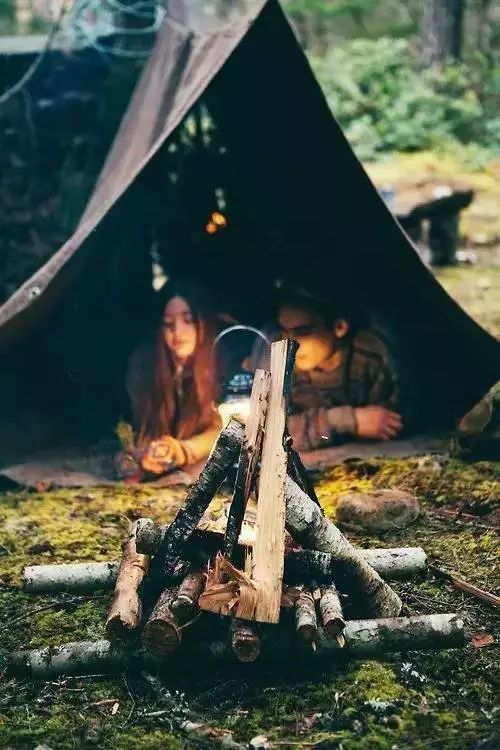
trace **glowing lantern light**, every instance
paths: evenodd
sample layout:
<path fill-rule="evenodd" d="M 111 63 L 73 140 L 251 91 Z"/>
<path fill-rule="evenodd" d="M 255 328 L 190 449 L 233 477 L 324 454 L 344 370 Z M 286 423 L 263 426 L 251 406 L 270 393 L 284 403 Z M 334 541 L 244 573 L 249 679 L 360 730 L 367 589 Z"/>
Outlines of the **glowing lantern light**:
<path fill-rule="evenodd" d="M 211 221 L 219 227 L 226 227 L 227 225 L 227 220 L 225 216 L 221 213 L 219 212 L 213 212 L 211 216 Z"/>
<path fill-rule="evenodd" d="M 208 234 L 214 234 L 216 233 L 218 228 L 216 224 L 214 222 L 210 221 L 206 224 L 206 225 L 205 229 Z"/>

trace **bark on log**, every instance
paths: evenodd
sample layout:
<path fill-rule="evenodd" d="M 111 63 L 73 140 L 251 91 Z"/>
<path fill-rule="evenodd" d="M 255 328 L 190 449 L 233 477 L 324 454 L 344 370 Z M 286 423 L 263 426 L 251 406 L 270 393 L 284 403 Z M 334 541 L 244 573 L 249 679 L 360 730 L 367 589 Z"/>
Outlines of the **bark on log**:
<path fill-rule="evenodd" d="M 189 492 L 184 507 L 180 509 L 172 523 L 167 529 L 157 550 L 152 567 L 152 575 L 160 580 L 164 579 L 171 575 L 181 555 L 184 545 L 195 529 L 218 488 L 226 477 L 229 470 L 237 458 L 240 450 L 243 438 L 243 426 L 235 420 L 231 420 L 227 427 L 222 430 L 198 479 Z"/>
<path fill-rule="evenodd" d="M 397 616 L 401 610 L 402 604 L 400 598 L 366 561 L 357 549 L 353 547 L 333 523 L 327 519 L 321 510 L 296 484 L 291 478 L 287 477 L 287 498 L 286 519 L 287 529 L 294 539 L 306 547 L 330 553 L 336 558 L 336 568 L 338 572 L 338 588 L 350 596 L 352 605 L 359 606 L 359 613 L 364 616 L 379 617 L 390 617 Z"/>
<path fill-rule="evenodd" d="M 245 663 L 254 662 L 260 654 L 261 646 L 256 624 L 252 622 L 235 618 L 232 620 L 230 632 L 232 649 L 238 660 Z"/>
<path fill-rule="evenodd" d="M 111 562 L 89 562 L 55 565 L 38 565 L 25 567 L 23 573 L 23 590 L 29 593 L 49 593 L 66 592 L 77 593 L 91 592 L 97 589 L 112 589 L 115 584 L 120 563 L 116 561 Z"/>
<path fill-rule="evenodd" d="M 228 559 L 232 559 L 235 546 L 238 540 L 249 496 L 254 482 L 264 434 L 264 427 L 267 410 L 271 379 L 270 371 L 257 369 L 255 373 L 250 402 L 250 413 L 245 427 L 244 436 L 232 500 L 228 516 L 224 544 L 224 556 Z"/>
<path fill-rule="evenodd" d="M 82 593 L 94 591 L 98 589 L 110 589 L 114 587 L 119 566 L 118 560 L 108 562 L 98 562 L 27 566 L 23 571 L 24 590 L 29 593 L 54 593 L 61 592 Z M 369 564 L 386 580 L 403 580 L 427 571 L 427 557 L 423 549 L 419 547 L 401 548 L 359 549 L 358 551 Z M 334 574 L 334 559 L 331 554 L 308 550 L 285 554 L 285 566 L 284 579 L 287 584 L 308 582 L 309 578 L 326 583 Z M 189 560 L 196 562 L 201 549 L 201 557 L 212 557 L 221 549 L 223 538 L 221 533 L 209 531 L 195 531 L 182 554 Z M 148 521 L 144 535 L 139 524 L 136 533 L 136 549 L 139 553 L 153 555 L 167 527 L 157 525 L 150 519 L 139 519 L 138 524 L 143 521 Z M 238 548 L 243 557 L 243 548 Z"/>
<path fill-rule="evenodd" d="M 364 558 L 379 574 L 382 578 L 392 580 L 404 579 L 418 574 L 423 573 L 427 570 L 427 556 L 424 550 L 420 547 L 400 547 L 402 548 L 384 549 L 368 549 L 360 550 Z"/>
<path fill-rule="evenodd" d="M 341 601 L 337 590 L 334 585 L 321 588 L 321 596 L 319 606 L 322 624 L 323 629 L 328 637 L 335 638 L 342 634 L 345 628 L 345 621 L 343 615 Z"/>
<path fill-rule="evenodd" d="M 312 593 L 308 590 L 304 589 L 298 598 L 295 603 L 295 614 L 296 630 L 300 638 L 308 644 L 314 643 L 316 639 L 318 631 L 315 603 Z"/>
<path fill-rule="evenodd" d="M 195 616 L 198 610 L 198 600 L 205 587 L 206 579 L 206 572 L 193 570 L 189 572 L 182 582 L 175 597 L 172 602 L 171 608 L 177 623 L 182 626 L 191 621 Z"/>
<path fill-rule="evenodd" d="M 356 620 L 347 622 L 345 631 L 346 645 L 342 650 L 336 642 L 326 637 L 319 630 L 316 655 L 328 659 L 343 654 L 358 656 L 376 655 L 388 652 L 422 649 L 443 649 L 461 647 L 464 643 L 464 624 L 462 618 L 455 613 L 376 620 Z M 13 652 L 7 658 L 7 674 L 14 676 L 47 679 L 55 676 L 93 672 L 103 673 L 120 669 L 137 661 L 138 654 L 114 649 L 108 640 L 67 643 L 58 647 Z M 262 659 L 271 663 L 290 660 L 290 638 L 289 628 L 279 625 L 268 629 L 268 636 L 263 643 Z M 228 659 L 235 658 L 227 641 L 201 641 L 198 649 L 191 649 L 186 655 L 198 661 L 202 658 Z"/>
<path fill-rule="evenodd" d="M 137 637 L 142 615 L 142 603 L 138 593 L 138 589 L 149 567 L 150 557 L 137 552 L 135 540 L 136 524 L 133 523 L 128 539 L 124 542 L 122 558 L 118 572 L 115 588 L 106 623 L 106 634 L 111 641 L 117 643 L 130 641 Z"/>
<path fill-rule="evenodd" d="M 145 650 L 152 658 L 159 661 L 163 661 L 175 651 L 181 644 L 182 636 L 180 627 L 171 608 L 173 602 L 178 592 L 169 588 L 163 591 L 158 600 L 147 622 L 144 627 L 142 635 L 142 643 Z"/>

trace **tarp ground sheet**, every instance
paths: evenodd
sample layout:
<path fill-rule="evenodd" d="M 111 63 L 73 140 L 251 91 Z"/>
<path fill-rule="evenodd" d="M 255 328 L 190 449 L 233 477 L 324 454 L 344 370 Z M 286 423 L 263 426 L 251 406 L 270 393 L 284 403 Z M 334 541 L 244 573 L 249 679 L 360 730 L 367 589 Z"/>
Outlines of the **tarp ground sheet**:
<path fill-rule="evenodd" d="M 150 197 L 161 195 L 162 159 L 188 113 L 202 99 L 221 136 L 227 178 L 231 179 L 253 240 L 239 244 L 243 231 L 194 246 L 173 240 L 168 244 L 168 269 L 193 273 L 214 286 L 240 319 L 253 322 L 264 313 L 277 277 L 297 280 L 329 296 L 351 284 L 352 296 L 391 322 L 408 371 L 419 384 L 420 401 L 415 410 L 426 427 L 439 422 L 449 425 L 481 396 L 498 376 L 500 366 L 499 346 L 450 299 L 426 269 L 371 184 L 328 109 L 320 89 L 277 1 L 251 3 L 250 11 L 219 27 L 202 30 L 185 25 L 189 4 L 173 3 L 174 15 L 168 14 L 88 205 L 74 234 L 53 257 L 0 308 L 0 348 L 5 354 L 1 388 L 11 444 L 27 445 L 32 423 L 45 424 L 30 417 L 29 400 L 48 415 L 59 413 L 65 429 L 58 434 L 53 424 L 31 441 L 41 447 L 79 433 L 79 416 L 99 407 L 102 421 L 110 425 L 124 407 L 123 380 L 125 364 L 152 296 L 147 207 Z M 12 400 L 15 385 L 24 397 Z M 24 412 L 24 421 L 16 418 L 16 409 Z"/>

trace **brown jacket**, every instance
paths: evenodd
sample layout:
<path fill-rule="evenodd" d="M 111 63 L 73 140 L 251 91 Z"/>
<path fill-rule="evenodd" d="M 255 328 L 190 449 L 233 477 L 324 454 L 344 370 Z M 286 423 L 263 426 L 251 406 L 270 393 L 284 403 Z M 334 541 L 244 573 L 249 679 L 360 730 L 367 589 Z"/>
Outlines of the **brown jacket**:
<path fill-rule="evenodd" d="M 145 390 L 144 383 L 145 374 L 147 370 L 144 366 L 144 358 L 154 356 L 154 347 L 142 344 L 131 356 L 128 365 L 126 380 L 126 388 L 131 402 L 132 416 L 134 426 L 138 431 L 141 426 L 144 405 L 142 399 Z M 190 465 L 202 460 L 208 456 L 221 428 L 220 417 L 214 406 L 209 424 L 202 425 L 191 435 L 184 435 L 179 440 L 186 456 L 186 463 Z M 187 367 L 179 371 L 176 380 L 176 393 L 177 411 L 179 414 L 182 410 L 183 393 L 187 392 L 192 376 L 191 368 Z M 178 438 L 175 426 L 172 430 L 172 437 Z"/>
<path fill-rule="evenodd" d="M 361 330 L 342 349 L 335 353 L 325 367 L 307 372 L 296 372 L 291 397 L 291 414 L 288 420 L 288 427 L 293 440 L 294 447 L 300 450 L 308 450 L 327 446 L 356 434 L 357 430 L 354 409 L 365 405 L 380 405 L 392 408 L 397 407 L 397 379 L 384 343 L 373 333 L 367 330 Z"/>

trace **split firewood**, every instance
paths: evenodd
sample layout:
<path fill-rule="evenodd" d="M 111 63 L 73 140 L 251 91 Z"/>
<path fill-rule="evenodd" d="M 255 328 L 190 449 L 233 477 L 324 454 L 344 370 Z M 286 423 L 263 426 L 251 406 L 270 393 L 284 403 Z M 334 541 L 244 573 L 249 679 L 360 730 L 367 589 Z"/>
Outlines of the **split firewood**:
<path fill-rule="evenodd" d="M 489 604 L 496 607 L 500 607 L 500 597 L 488 591 L 482 589 L 441 569 L 434 565 L 430 565 L 428 568 L 438 576 L 451 583 L 456 588 L 475 597 L 476 598 Z"/>
<path fill-rule="evenodd" d="M 295 602 L 295 615 L 296 629 L 297 633 L 302 640 L 309 645 L 314 643 L 317 637 L 318 632 L 315 602 L 312 592 L 308 589 L 304 588 Z"/>
<path fill-rule="evenodd" d="M 171 608 L 177 622 L 181 626 L 193 620 L 198 610 L 198 600 L 205 587 L 206 579 L 206 572 L 198 570 L 192 570 L 186 576 L 180 585 L 177 593 L 172 602 Z"/>
<path fill-rule="evenodd" d="M 263 438 L 271 380 L 270 372 L 258 369 L 255 373 L 250 402 L 250 412 L 246 423 L 232 500 L 228 516 L 224 544 L 224 554 L 228 559 L 232 559 L 234 548 L 238 540 L 249 496 L 256 478 L 256 474 Z"/>
<path fill-rule="evenodd" d="M 337 579 L 339 588 L 351 597 L 351 601 L 358 605 L 361 614 L 379 617 L 397 616 L 401 610 L 402 603 L 398 595 L 393 590 L 366 561 L 360 553 L 323 513 L 321 509 L 302 491 L 292 479 L 287 477 L 287 498 L 286 517 L 287 529 L 294 539 L 306 547 L 330 553 L 336 558 Z"/>
<path fill-rule="evenodd" d="M 151 571 L 152 575 L 160 579 L 164 579 L 171 575 L 181 555 L 185 544 L 196 528 L 203 514 L 217 490 L 226 477 L 232 465 L 236 461 L 241 447 L 243 436 L 243 426 L 235 420 L 231 420 L 227 426 L 222 430 L 198 479 L 189 492 L 185 503 L 167 529 L 157 550 Z"/>
<path fill-rule="evenodd" d="M 162 661 L 175 652 L 180 645 L 182 639 L 181 628 L 172 610 L 172 605 L 177 595 L 177 591 L 167 587 L 161 594 L 149 618 L 144 627 L 142 635 L 142 643 L 146 652 L 156 660 Z"/>
<path fill-rule="evenodd" d="M 271 345 L 271 378 L 269 398 L 263 443 L 256 518 L 256 536 L 252 552 L 252 579 L 258 588 L 255 600 L 254 619 L 260 622 L 279 623 L 284 563 L 285 501 L 285 491 L 287 472 L 287 453 L 284 446 L 284 438 L 286 426 L 288 381 L 290 380 L 297 343 L 290 340 L 282 340 Z M 244 590 L 240 588 L 240 596 L 253 593 L 251 589 Z"/>
<path fill-rule="evenodd" d="M 88 562 L 57 565 L 38 565 L 25 567 L 23 573 L 23 589 L 30 593 L 41 593 L 76 592 L 81 593 L 94 591 L 98 589 L 112 589 L 115 584 L 120 564 L 117 560 L 110 562 Z"/>
<path fill-rule="evenodd" d="M 342 635 L 345 628 L 345 621 L 343 615 L 339 593 L 334 585 L 321 588 L 321 597 L 319 603 L 322 625 L 325 632 L 330 638 L 337 638 Z"/>
<path fill-rule="evenodd" d="M 445 649 L 463 646 L 465 641 L 463 620 L 458 614 L 453 613 L 372 620 L 361 620 L 347 621 L 344 633 L 346 642 L 343 652 L 356 657 L 420 649 Z M 116 649 L 106 640 L 67 643 L 61 646 L 13 652 L 7 658 L 7 674 L 38 679 L 47 679 L 55 676 L 120 670 L 131 664 L 137 664 L 138 653 Z M 267 630 L 266 638 L 262 643 L 262 659 L 267 663 L 289 661 L 293 641 L 290 637 L 290 629 L 281 624 Z M 194 642 L 185 655 L 198 663 L 202 660 L 234 658 L 231 646 L 226 640 L 215 641 L 211 640 Z M 321 658 L 337 658 L 339 647 L 335 640 L 323 636 L 319 629 L 317 643 L 317 655 Z"/>
<path fill-rule="evenodd" d="M 257 630 L 257 626 L 254 622 L 234 618 L 231 623 L 230 633 L 231 637 L 231 647 L 238 660 L 242 662 L 254 662 L 260 654 L 260 638 Z"/>
<path fill-rule="evenodd" d="M 137 552 L 135 540 L 136 526 L 134 522 L 128 537 L 123 546 L 122 558 L 118 572 L 115 588 L 106 623 L 106 633 L 111 641 L 116 642 L 128 641 L 137 637 L 138 631 L 141 623 L 142 605 L 138 590 L 149 567 L 150 557 Z"/>

